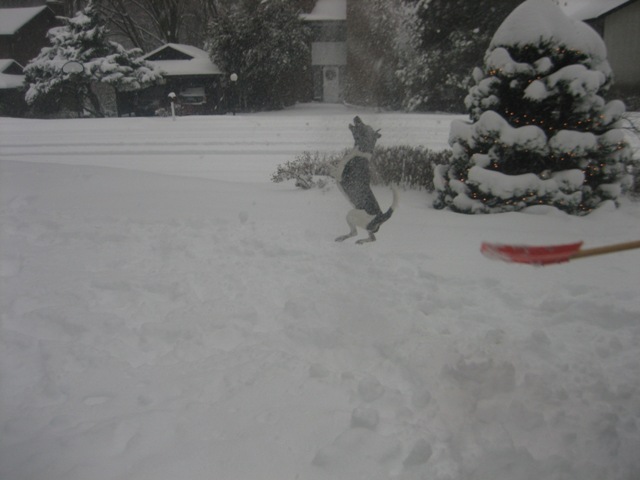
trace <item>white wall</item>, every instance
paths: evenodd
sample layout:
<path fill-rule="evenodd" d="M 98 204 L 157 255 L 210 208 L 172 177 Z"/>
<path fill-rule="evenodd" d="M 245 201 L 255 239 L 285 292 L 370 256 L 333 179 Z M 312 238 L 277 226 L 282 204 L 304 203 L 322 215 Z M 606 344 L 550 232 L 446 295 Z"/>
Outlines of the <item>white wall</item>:
<path fill-rule="evenodd" d="M 636 1 L 606 17 L 604 32 L 604 39 L 607 46 L 609 62 L 615 74 L 614 80 L 616 85 L 626 87 L 636 86 L 640 89 L 640 1 Z"/>
<path fill-rule="evenodd" d="M 312 42 L 312 65 L 346 65 L 347 61 L 347 53 L 346 42 Z"/>

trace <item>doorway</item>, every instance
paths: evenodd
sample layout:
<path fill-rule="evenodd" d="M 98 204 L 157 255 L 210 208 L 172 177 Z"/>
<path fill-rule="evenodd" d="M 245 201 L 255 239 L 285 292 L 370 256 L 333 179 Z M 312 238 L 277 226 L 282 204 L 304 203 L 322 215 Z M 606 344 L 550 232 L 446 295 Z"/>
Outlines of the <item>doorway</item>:
<path fill-rule="evenodd" d="M 323 101 L 327 103 L 338 103 L 341 101 L 340 94 L 340 88 L 339 67 L 335 66 L 323 66 Z"/>

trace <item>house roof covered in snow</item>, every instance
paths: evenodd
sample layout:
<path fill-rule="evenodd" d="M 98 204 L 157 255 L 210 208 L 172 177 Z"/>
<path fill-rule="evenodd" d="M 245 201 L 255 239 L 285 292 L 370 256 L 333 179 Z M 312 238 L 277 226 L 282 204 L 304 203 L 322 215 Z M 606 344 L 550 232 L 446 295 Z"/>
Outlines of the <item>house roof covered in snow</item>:
<path fill-rule="evenodd" d="M 188 45 L 172 43 L 168 43 L 143 56 L 143 58 L 156 66 L 167 76 L 219 75 L 223 74 L 222 70 L 212 61 L 207 52 L 196 47 Z"/>
<path fill-rule="evenodd" d="M 14 89 L 22 87 L 24 82 L 24 76 L 22 73 L 23 69 L 21 65 L 14 60 L 10 59 L 0 59 L 0 90 L 9 89 Z"/>
<path fill-rule="evenodd" d="M 14 8 L 8 8 L 0 9 L 0 35 L 13 35 L 21 28 L 35 17 L 48 8 L 47 6 L 42 6 L 38 7 Z"/>
<path fill-rule="evenodd" d="M 318 0 L 315 6 L 311 12 L 307 14 L 301 14 L 302 19 L 310 21 L 344 21 L 347 17 L 347 13 L 346 0 Z"/>
<path fill-rule="evenodd" d="M 572 18 L 579 20 L 589 20 L 598 18 L 628 3 L 630 3 L 637 0 L 567 0 L 566 5 L 562 6 L 563 10 Z"/>

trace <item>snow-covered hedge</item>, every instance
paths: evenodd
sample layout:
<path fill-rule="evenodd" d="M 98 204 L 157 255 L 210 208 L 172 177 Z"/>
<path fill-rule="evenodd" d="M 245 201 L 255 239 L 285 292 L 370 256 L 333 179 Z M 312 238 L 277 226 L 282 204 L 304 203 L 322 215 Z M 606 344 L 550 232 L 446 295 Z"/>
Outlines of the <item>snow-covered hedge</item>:
<path fill-rule="evenodd" d="M 424 147 L 394 146 L 392 147 L 377 147 L 371 162 L 371 176 L 373 185 L 384 185 L 395 184 L 409 189 L 426 190 L 430 192 L 434 190 L 434 168 L 447 162 L 451 156 L 451 150 L 434 151 Z M 323 188 L 327 183 L 327 179 L 330 175 L 332 165 L 336 164 L 348 150 L 338 154 L 325 154 L 318 152 L 304 152 L 293 160 L 278 166 L 276 172 L 272 175 L 272 179 L 275 183 L 294 179 L 296 186 L 305 189 L 316 187 Z"/>

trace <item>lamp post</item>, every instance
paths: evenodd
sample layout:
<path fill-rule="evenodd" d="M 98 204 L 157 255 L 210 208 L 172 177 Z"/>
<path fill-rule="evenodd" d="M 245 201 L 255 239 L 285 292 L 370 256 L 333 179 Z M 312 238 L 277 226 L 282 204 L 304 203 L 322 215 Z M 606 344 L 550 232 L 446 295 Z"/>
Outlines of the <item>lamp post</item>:
<path fill-rule="evenodd" d="M 232 109 L 232 113 L 235 117 L 236 109 L 236 103 L 238 102 L 237 87 L 238 76 L 235 72 L 230 75 L 230 79 L 232 87 L 232 106 L 231 104 Z"/>
<path fill-rule="evenodd" d="M 174 121 L 176 120 L 175 113 L 175 107 L 176 95 L 174 92 L 170 92 L 168 95 L 170 102 L 171 106 L 172 120 Z"/>
<path fill-rule="evenodd" d="M 61 69 L 64 74 L 68 75 L 68 79 L 75 85 L 77 91 L 77 82 L 79 78 L 78 75 L 85 72 L 85 68 L 83 64 L 79 62 L 74 60 L 70 60 L 63 64 Z M 75 99 L 76 106 L 78 111 L 77 114 L 79 118 L 82 117 L 84 99 L 84 95 L 78 95 L 74 95 Z"/>

